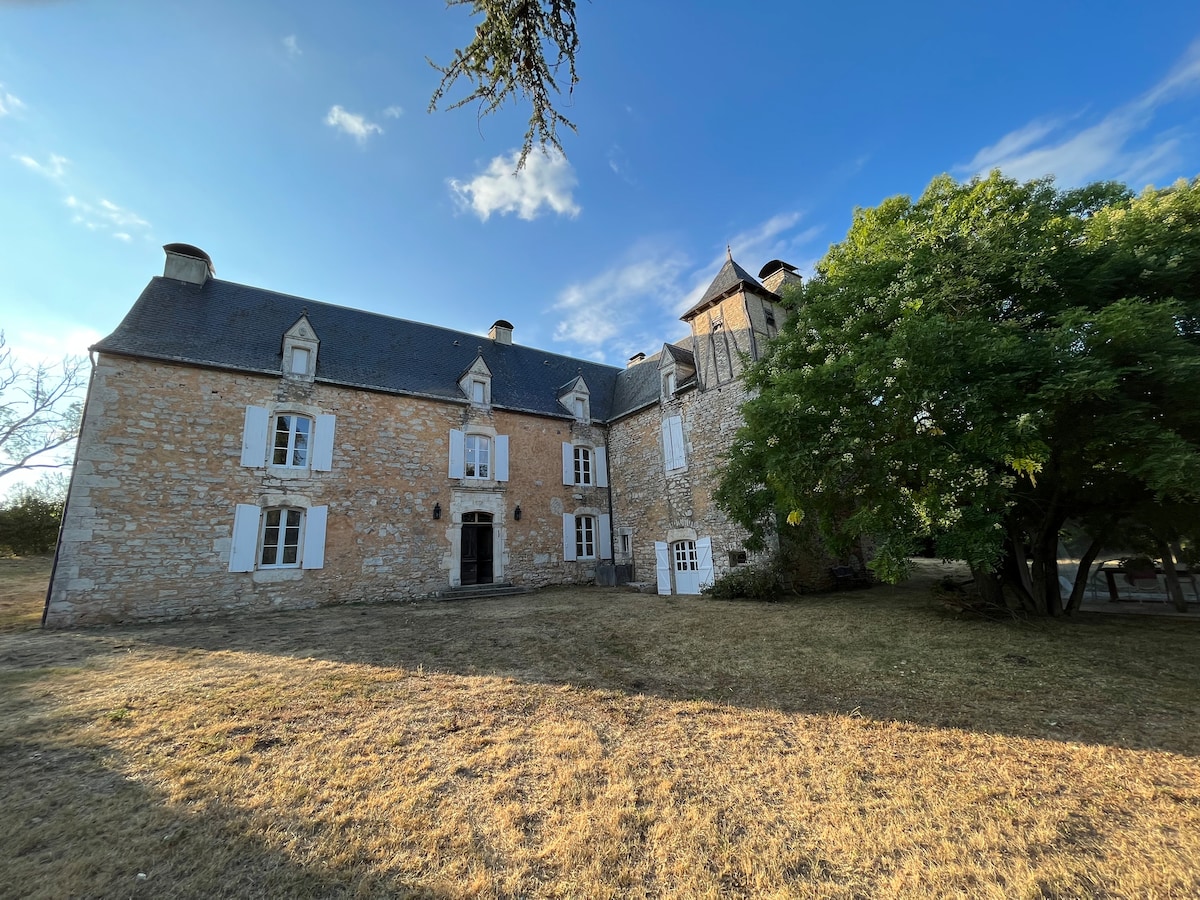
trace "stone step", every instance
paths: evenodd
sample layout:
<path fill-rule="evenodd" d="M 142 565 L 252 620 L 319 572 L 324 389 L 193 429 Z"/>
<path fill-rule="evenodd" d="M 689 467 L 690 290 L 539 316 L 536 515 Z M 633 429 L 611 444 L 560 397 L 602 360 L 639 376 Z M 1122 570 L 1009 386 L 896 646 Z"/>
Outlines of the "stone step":
<path fill-rule="evenodd" d="M 530 593 L 531 589 L 527 587 L 517 586 L 510 583 L 492 583 L 494 584 L 475 585 L 450 588 L 440 591 L 435 596 L 439 599 L 455 599 L 482 598 L 508 596 Z"/>

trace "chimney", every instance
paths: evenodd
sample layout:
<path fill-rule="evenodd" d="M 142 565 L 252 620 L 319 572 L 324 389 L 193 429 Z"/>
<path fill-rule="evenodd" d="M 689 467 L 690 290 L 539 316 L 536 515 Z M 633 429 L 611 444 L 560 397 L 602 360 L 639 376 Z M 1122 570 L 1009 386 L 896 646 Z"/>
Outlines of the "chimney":
<path fill-rule="evenodd" d="M 492 326 L 488 333 L 489 338 L 496 343 L 507 345 L 512 345 L 512 339 L 513 325 L 509 322 L 505 320 L 497 320 Z"/>
<path fill-rule="evenodd" d="M 790 286 L 801 286 L 802 278 L 796 272 L 796 267 L 777 259 L 769 262 L 760 270 L 759 277 L 760 281 L 765 288 L 773 293 L 780 294 L 782 290 Z"/>
<path fill-rule="evenodd" d="M 215 274 L 211 258 L 202 250 L 194 246 L 182 243 L 172 243 L 163 246 L 166 256 L 164 276 L 186 282 L 201 285 Z"/>
<path fill-rule="evenodd" d="M 640 352 L 629 358 L 627 364 L 627 368 L 637 365 L 645 360 L 646 356 L 644 352 Z"/>

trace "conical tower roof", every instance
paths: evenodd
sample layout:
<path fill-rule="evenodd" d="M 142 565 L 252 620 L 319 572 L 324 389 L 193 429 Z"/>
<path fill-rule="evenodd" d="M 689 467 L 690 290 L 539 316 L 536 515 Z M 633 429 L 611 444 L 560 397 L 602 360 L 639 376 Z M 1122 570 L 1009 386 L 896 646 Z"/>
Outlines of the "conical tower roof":
<path fill-rule="evenodd" d="M 699 301 L 695 304 L 680 318 L 686 322 L 700 312 L 739 290 L 743 290 L 767 296 L 775 296 L 738 264 L 732 259 L 731 250 L 727 247 L 727 260 Z"/>

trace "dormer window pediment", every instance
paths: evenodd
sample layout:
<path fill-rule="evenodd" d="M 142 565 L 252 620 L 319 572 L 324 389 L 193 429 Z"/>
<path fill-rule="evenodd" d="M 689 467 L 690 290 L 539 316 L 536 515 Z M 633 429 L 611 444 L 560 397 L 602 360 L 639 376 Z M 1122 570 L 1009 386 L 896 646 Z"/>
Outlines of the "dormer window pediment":
<path fill-rule="evenodd" d="M 562 387 L 558 393 L 558 401 L 577 421 L 583 424 L 590 424 L 590 390 L 581 374 L 575 379 Z"/>
<path fill-rule="evenodd" d="M 464 395 L 475 406 L 486 407 L 490 406 L 492 401 L 491 392 L 492 374 L 481 353 L 460 378 L 458 384 Z"/>
<path fill-rule="evenodd" d="M 282 341 L 282 375 L 291 378 L 312 381 L 315 377 L 318 352 L 320 342 L 305 312 L 284 334 Z"/>

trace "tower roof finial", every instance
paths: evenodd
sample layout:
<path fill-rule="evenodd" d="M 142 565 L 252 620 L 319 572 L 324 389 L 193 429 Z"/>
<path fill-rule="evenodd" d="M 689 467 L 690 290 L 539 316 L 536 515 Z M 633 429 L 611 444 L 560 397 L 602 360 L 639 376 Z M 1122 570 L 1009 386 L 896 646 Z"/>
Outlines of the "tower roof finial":
<path fill-rule="evenodd" d="M 727 256 L 728 260 L 732 262 L 731 246 L 727 243 Z"/>

